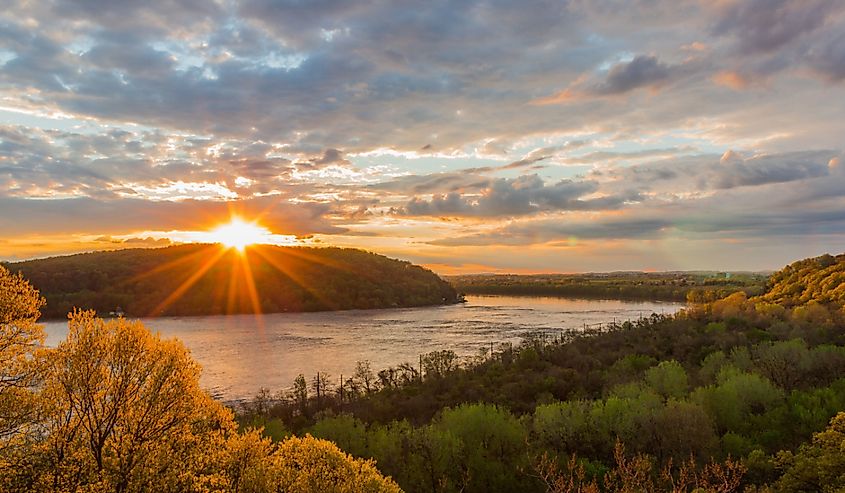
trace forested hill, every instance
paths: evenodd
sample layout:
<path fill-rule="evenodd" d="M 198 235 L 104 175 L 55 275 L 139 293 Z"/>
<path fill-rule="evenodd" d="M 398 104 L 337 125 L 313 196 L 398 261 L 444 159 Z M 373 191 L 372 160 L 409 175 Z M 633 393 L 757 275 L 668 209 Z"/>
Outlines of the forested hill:
<path fill-rule="evenodd" d="M 420 306 L 457 302 L 456 290 L 431 271 L 412 264 L 356 249 L 261 246 L 251 246 L 243 253 L 216 245 L 192 244 L 158 249 L 133 249 L 72 255 L 5 264 L 11 272 L 19 271 L 39 289 L 48 302 L 42 313 L 45 318 L 64 318 L 73 308 L 94 309 L 105 315 L 119 307 L 129 316 L 202 315 L 260 312 L 264 313 Z"/>
<path fill-rule="evenodd" d="M 760 298 L 768 302 L 790 307 L 805 305 L 812 301 L 823 304 L 832 304 L 845 305 L 845 254 L 834 256 L 826 254 L 819 257 L 801 260 L 793 263 L 772 275 L 769 281 L 766 292 Z"/>

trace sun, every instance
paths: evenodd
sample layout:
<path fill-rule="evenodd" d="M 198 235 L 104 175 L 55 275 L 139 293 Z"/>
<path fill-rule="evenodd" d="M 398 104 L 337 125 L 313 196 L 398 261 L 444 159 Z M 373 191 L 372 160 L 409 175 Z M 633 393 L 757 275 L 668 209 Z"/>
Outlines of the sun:
<path fill-rule="evenodd" d="M 242 253 L 248 245 L 263 243 L 269 243 L 271 236 L 271 232 L 266 228 L 259 225 L 254 222 L 247 222 L 238 217 L 232 217 L 229 223 L 221 225 L 209 232 L 209 237 L 212 241 L 237 250 Z"/>

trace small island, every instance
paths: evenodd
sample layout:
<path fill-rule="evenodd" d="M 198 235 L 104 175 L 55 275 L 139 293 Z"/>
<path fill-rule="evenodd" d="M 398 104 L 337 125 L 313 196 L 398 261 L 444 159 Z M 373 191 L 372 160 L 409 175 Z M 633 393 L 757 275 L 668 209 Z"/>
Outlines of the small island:
<path fill-rule="evenodd" d="M 11 272 L 19 272 L 41 291 L 47 302 L 42 317 L 49 319 L 65 318 L 74 308 L 93 309 L 104 315 L 120 311 L 129 317 L 174 316 L 293 312 L 410 307 L 458 303 L 460 299 L 456 291 L 446 282 L 429 270 L 411 263 L 356 249 L 253 245 L 243 251 L 214 244 L 189 244 L 162 248 L 95 252 L 4 264 Z"/>

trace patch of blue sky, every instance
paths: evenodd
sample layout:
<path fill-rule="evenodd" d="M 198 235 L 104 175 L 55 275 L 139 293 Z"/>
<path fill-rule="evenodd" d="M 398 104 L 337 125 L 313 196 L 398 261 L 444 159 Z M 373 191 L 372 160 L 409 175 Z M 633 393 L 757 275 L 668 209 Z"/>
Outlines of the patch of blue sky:
<path fill-rule="evenodd" d="M 612 67 L 620 63 L 626 63 L 632 61 L 637 56 L 633 53 L 628 51 L 623 51 L 613 55 L 613 56 L 607 59 L 603 62 L 597 67 L 597 71 L 602 72 L 606 72 Z"/>
<path fill-rule="evenodd" d="M 53 115 L 35 110 L 31 110 L 0 106 L 0 125 L 10 125 L 37 128 L 45 130 L 56 130 L 89 135 L 100 134 L 108 130 L 117 128 L 134 132 L 145 131 L 152 132 L 156 131 L 156 127 L 127 123 L 106 123 L 91 119 L 82 119 L 67 115 Z"/>
<path fill-rule="evenodd" d="M 80 56 L 90 51 L 96 44 L 94 40 L 91 36 L 83 35 L 85 36 L 79 36 L 75 38 L 70 42 L 66 46 L 66 50 L 70 53 L 75 55 Z"/>
<path fill-rule="evenodd" d="M 264 56 L 253 60 L 255 65 L 277 69 L 292 70 L 296 69 L 302 65 L 309 57 L 303 53 L 293 53 L 287 54 L 274 51 Z"/>
<path fill-rule="evenodd" d="M 4 65 L 8 62 L 17 58 L 17 53 L 13 51 L 1 48 L 0 49 L 0 66 Z"/>
<path fill-rule="evenodd" d="M 168 40 L 150 43 L 150 47 L 158 51 L 168 53 L 173 57 L 174 65 L 177 70 L 186 71 L 194 69 L 202 68 L 206 65 L 207 61 L 205 57 L 199 54 L 199 51 L 180 42 L 175 42 Z"/>
<path fill-rule="evenodd" d="M 429 156 L 412 157 L 390 154 L 350 156 L 349 160 L 357 167 L 362 168 L 377 166 L 384 166 L 397 171 L 409 174 L 428 174 L 433 173 L 459 171 L 464 169 L 499 166 L 503 164 L 501 160 L 472 157 L 467 156 L 455 157 Z"/>

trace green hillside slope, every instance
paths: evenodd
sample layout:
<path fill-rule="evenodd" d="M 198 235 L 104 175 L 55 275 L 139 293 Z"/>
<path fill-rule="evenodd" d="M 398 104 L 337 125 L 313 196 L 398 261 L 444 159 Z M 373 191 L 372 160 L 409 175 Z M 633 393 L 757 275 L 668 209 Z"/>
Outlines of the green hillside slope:
<path fill-rule="evenodd" d="M 355 249 L 258 246 L 249 247 L 244 254 L 215 245 L 191 244 L 158 249 L 137 249 L 89 253 L 6 264 L 10 271 L 19 271 L 39 289 L 48 301 L 43 313 L 46 318 L 62 318 L 75 307 L 86 309 L 92 308 L 105 315 L 119 307 L 129 316 L 198 315 L 237 313 L 300 311 L 404 307 L 451 303 L 457 301 L 456 291 L 433 272 L 406 262 Z"/>

